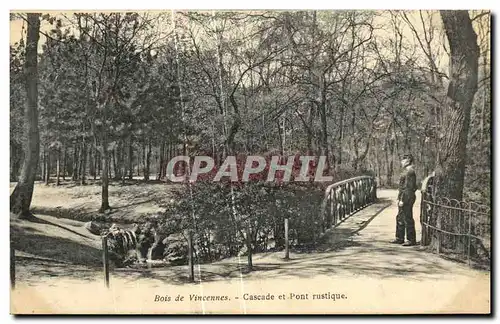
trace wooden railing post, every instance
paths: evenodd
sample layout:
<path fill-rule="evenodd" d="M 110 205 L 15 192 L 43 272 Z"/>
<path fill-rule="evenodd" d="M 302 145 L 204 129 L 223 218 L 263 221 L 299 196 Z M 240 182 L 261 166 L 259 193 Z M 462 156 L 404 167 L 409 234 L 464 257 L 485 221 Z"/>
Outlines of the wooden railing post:
<path fill-rule="evenodd" d="M 287 218 L 285 218 L 285 224 L 284 222 L 285 230 L 285 260 L 289 260 L 289 219 Z"/>
<path fill-rule="evenodd" d="M 194 281 L 194 271 L 193 252 L 193 247 L 192 232 L 190 229 L 187 234 L 188 242 L 188 257 L 189 277 L 189 281 L 192 282 Z"/>
<path fill-rule="evenodd" d="M 347 215 L 350 215 L 352 212 L 352 207 L 353 209 L 352 202 L 352 198 L 351 183 L 347 183 L 346 187 L 347 187 L 348 206 Z"/>
<path fill-rule="evenodd" d="M 432 200 L 432 181 L 433 175 L 427 177 L 422 181 L 421 190 L 421 203 L 420 210 L 421 234 L 421 245 L 426 246 L 430 244 L 431 234 L 436 231 L 431 231 L 427 225 L 430 221 L 432 216 L 428 209 L 431 205 L 427 202 Z M 439 233 L 435 233 L 436 237 Z"/>
<path fill-rule="evenodd" d="M 426 245 L 427 237 L 427 233 L 428 229 L 426 224 L 427 224 L 426 206 L 424 196 L 425 198 L 425 192 L 422 192 L 421 195 L 420 215 L 421 231 L 421 243 L 420 241 L 421 246 L 425 246 Z"/>
<path fill-rule="evenodd" d="M 337 202 L 338 204 L 337 194 L 335 190 L 331 190 L 331 197 L 330 206 L 332 218 L 332 223 L 334 227 L 337 224 L 338 220 L 338 215 Z"/>
<path fill-rule="evenodd" d="M 470 211 L 469 213 L 468 232 L 467 238 L 468 244 L 468 249 L 467 254 L 468 264 L 470 267 L 471 263 L 471 238 L 472 232 L 471 234 L 472 224 L 472 209 L 473 208 L 469 207 Z"/>
<path fill-rule="evenodd" d="M 251 235 L 250 226 L 247 222 L 246 227 L 246 237 L 248 262 L 248 270 L 251 271 L 252 271 L 253 267 L 252 256 L 252 248 Z"/>
<path fill-rule="evenodd" d="M 104 279 L 105 285 L 108 289 L 109 287 L 109 261 L 108 248 L 108 244 L 107 235 L 104 235 L 102 238 L 103 259 L 104 275 Z"/>
<path fill-rule="evenodd" d="M 437 215 L 437 227 L 438 231 L 437 234 L 436 251 L 438 255 L 441 251 L 442 237 L 442 231 L 441 233 L 442 225 L 442 218 L 441 213 L 440 211 Z"/>

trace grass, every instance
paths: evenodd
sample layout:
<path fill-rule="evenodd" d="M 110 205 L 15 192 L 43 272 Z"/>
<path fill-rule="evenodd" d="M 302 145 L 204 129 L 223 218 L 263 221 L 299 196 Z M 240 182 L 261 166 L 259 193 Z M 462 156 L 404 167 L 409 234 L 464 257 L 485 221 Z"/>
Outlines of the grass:
<path fill-rule="evenodd" d="M 53 183 L 46 185 L 42 182 L 36 182 L 32 203 L 32 209 L 35 215 L 40 214 L 82 221 L 98 220 L 111 222 L 132 223 L 161 213 L 165 210 L 164 206 L 172 199 L 172 191 L 179 185 L 155 181 L 146 182 L 137 180 L 127 180 L 123 186 L 120 181 L 111 181 L 109 187 L 109 203 L 112 208 L 110 212 L 103 214 L 97 213 L 101 203 L 101 185 L 100 181 L 89 180 L 87 185 L 80 185 L 68 180 L 62 181 L 58 187 Z M 14 189 L 15 183 L 10 183 L 11 193 Z"/>

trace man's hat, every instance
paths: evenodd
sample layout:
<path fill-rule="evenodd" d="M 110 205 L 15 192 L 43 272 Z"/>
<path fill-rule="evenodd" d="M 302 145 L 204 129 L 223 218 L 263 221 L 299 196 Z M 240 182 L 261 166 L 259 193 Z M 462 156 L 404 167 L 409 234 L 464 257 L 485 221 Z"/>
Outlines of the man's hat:
<path fill-rule="evenodd" d="M 408 159 L 410 162 L 411 163 L 413 162 L 413 158 L 412 154 L 408 153 L 406 154 L 404 154 L 401 159 L 401 160 L 406 159 Z"/>

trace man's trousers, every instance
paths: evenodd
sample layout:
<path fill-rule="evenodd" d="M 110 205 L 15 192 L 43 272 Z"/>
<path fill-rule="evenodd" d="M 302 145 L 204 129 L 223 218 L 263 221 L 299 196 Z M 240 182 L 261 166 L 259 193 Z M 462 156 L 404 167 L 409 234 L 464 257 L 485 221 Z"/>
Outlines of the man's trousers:
<path fill-rule="evenodd" d="M 403 204 L 403 206 L 398 208 L 398 213 L 396 219 L 397 224 L 396 227 L 396 240 L 404 242 L 405 236 L 405 229 L 406 231 L 406 236 L 407 240 L 413 243 L 416 243 L 416 239 L 415 224 L 412 211 L 414 202 L 415 202 L 415 196 L 408 202 Z"/>

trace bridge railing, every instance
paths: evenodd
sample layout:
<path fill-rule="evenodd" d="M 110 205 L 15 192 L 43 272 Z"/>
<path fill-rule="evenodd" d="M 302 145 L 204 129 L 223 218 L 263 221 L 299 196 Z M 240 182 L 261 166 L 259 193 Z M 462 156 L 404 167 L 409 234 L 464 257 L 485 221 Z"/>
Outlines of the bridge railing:
<path fill-rule="evenodd" d="M 321 213 L 323 221 L 323 231 L 324 231 L 339 224 L 348 217 L 358 211 L 376 201 L 376 182 L 374 177 L 368 176 L 359 176 L 332 184 L 325 189 L 325 196 L 321 208 Z"/>
<path fill-rule="evenodd" d="M 472 202 L 460 201 L 443 197 L 435 196 L 434 176 L 432 175 L 423 180 L 422 188 L 420 222 L 422 226 L 421 237 L 421 245 L 429 247 L 431 251 L 458 259 L 466 260 L 470 266 L 473 261 L 482 263 L 489 262 L 491 254 L 491 210 L 490 206 Z"/>

